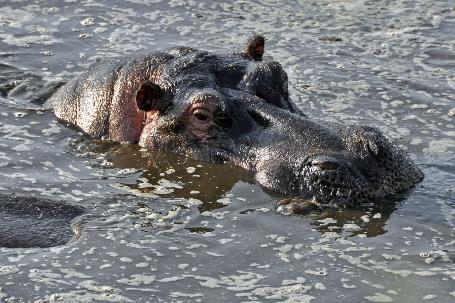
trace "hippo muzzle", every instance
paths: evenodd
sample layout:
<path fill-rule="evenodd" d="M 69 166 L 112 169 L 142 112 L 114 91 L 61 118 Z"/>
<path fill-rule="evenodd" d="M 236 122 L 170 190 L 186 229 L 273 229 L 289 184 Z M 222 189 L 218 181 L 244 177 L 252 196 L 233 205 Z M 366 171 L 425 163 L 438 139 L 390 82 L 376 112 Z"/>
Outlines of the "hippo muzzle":
<path fill-rule="evenodd" d="M 373 201 L 407 189 L 423 179 L 423 174 L 404 151 L 373 127 L 350 125 L 315 120 L 289 111 L 269 108 L 269 104 L 262 103 L 254 106 L 254 120 L 258 121 L 254 131 L 252 131 L 235 145 L 243 147 L 248 153 L 242 157 L 229 160 L 256 172 L 256 177 L 260 184 L 284 194 L 312 199 L 324 204 L 344 206 L 367 201 Z"/>
<path fill-rule="evenodd" d="M 170 49 L 149 55 L 122 59 L 96 67 L 70 81 L 48 100 L 47 105 L 53 108 L 58 118 L 80 127 L 86 133 L 96 138 L 106 138 L 119 142 L 138 143 L 145 148 L 171 151 L 207 161 L 216 162 L 230 161 L 255 173 L 259 184 L 284 194 L 315 199 L 321 203 L 333 205 L 344 205 L 378 199 L 407 189 L 423 179 L 423 174 L 402 150 L 372 127 L 348 125 L 311 119 L 301 112 L 289 97 L 286 74 L 278 62 L 263 60 L 264 40 L 262 36 L 254 36 L 248 43 L 243 52 L 230 54 L 217 54 L 184 47 Z"/>

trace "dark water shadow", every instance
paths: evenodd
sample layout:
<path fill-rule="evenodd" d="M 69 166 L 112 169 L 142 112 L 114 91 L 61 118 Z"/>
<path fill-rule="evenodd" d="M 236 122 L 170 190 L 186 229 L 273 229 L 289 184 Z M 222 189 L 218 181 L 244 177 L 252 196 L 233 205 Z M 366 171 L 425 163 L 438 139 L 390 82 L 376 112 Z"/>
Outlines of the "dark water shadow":
<path fill-rule="evenodd" d="M 141 148 L 137 145 L 121 144 L 90 139 L 77 143 L 78 152 L 99 153 L 105 156 L 106 160 L 111 163 L 114 168 L 121 169 L 136 169 L 141 171 L 137 184 L 124 183 L 129 189 L 145 194 L 159 193 L 159 197 L 174 198 L 197 199 L 203 203 L 198 207 L 200 212 L 223 208 L 227 205 L 216 201 L 226 196 L 237 182 L 241 181 L 251 184 L 255 183 L 254 177 L 252 173 L 230 163 L 220 164 L 215 164 L 192 159 L 172 152 L 147 150 Z M 169 192 L 165 192 L 170 187 Z"/>
<path fill-rule="evenodd" d="M 408 199 L 414 189 L 411 189 L 404 192 L 395 194 L 385 198 L 354 205 L 343 207 L 328 206 L 312 207 L 307 207 L 303 213 L 293 215 L 303 217 L 306 219 L 310 219 L 310 223 L 315 229 L 321 233 L 333 232 L 348 237 L 362 235 L 366 237 L 375 237 L 387 233 L 387 223 L 394 212 L 398 210 L 403 203 Z M 264 188 L 265 193 L 275 198 L 277 203 L 283 200 L 295 200 L 301 202 L 306 201 L 295 197 L 287 197 Z M 274 209 L 285 216 L 289 214 L 278 210 L 279 204 L 277 204 Z"/>
<path fill-rule="evenodd" d="M 77 144 L 79 151 L 103 154 L 113 167 L 119 169 L 137 169 L 141 172 L 137 184 L 125 184 L 131 189 L 144 194 L 153 193 L 163 179 L 171 182 L 172 191 L 168 193 L 160 192 L 160 197 L 172 198 L 199 199 L 202 203 L 198 206 L 199 212 L 210 211 L 226 207 L 226 204 L 217 202 L 230 192 L 236 183 L 242 181 L 254 187 L 258 186 L 253 174 L 230 163 L 222 164 L 213 164 L 196 160 L 169 152 L 145 150 L 136 145 L 122 145 L 110 142 L 89 139 L 85 138 Z M 399 208 L 401 203 L 408 198 L 410 191 L 380 200 L 353 206 L 348 208 L 325 207 L 318 211 L 311 211 L 304 216 L 311 219 L 311 225 L 321 233 L 332 232 L 349 236 L 363 235 L 367 237 L 373 237 L 381 235 L 387 232 L 387 222 L 393 213 Z M 288 197 L 264 188 L 264 192 L 276 203 L 281 200 Z M 197 229 L 191 232 L 203 232 Z"/>
<path fill-rule="evenodd" d="M 398 208 L 402 200 L 393 198 L 393 199 L 385 201 L 378 201 L 369 204 L 357 206 L 347 209 L 328 208 L 323 210 L 320 214 L 315 214 L 311 216 L 315 221 L 311 224 L 321 233 L 332 231 L 340 234 L 347 233 L 351 236 L 354 236 L 362 234 L 368 237 L 374 237 L 379 236 L 387 232 L 386 225 L 391 216 Z"/>
<path fill-rule="evenodd" d="M 62 201 L 56 201 L 34 197 L 30 197 L 13 194 L 0 194 L 0 247 L 13 248 L 27 248 L 36 247 L 43 248 L 63 245 L 69 242 L 78 235 L 78 231 L 72 223 L 74 219 L 84 213 L 84 208 L 69 204 Z"/>
<path fill-rule="evenodd" d="M 348 236 L 348 237 L 362 235 L 368 237 L 374 237 L 379 236 L 387 232 L 387 222 L 395 211 L 399 209 L 401 204 L 409 197 L 410 191 L 398 194 L 383 199 L 346 208 L 325 208 L 319 213 L 314 213 L 309 216 L 315 220 L 311 223 L 320 233 L 330 232 L 334 232 Z"/>

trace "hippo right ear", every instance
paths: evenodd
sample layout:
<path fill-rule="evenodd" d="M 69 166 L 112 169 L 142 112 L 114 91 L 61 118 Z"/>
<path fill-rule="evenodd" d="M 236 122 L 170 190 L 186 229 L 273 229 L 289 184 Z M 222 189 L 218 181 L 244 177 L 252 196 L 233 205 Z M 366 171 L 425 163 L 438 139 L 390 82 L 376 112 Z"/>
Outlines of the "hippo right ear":
<path fill-rule="evenodd" d="M 164 90 L 158 85 L 154 83 L 150 82 L 146 82 L 141 85 L 136 95 L 136 102 L 138 109 L 146 112 L 151 111 L 158 111 L 163 112 L 167 109 L 167 105 L 164 101 Z"/>
<path fill-rule="evenodd" d="M 244 54 L 251 59 L 257 61 L 261 61 L 264 53 L 264 48 L 265 40 L 263 36 L 261 35 L 255 34 L 247 41 L 247 45 L 245 47 L 242 52 Z"/>

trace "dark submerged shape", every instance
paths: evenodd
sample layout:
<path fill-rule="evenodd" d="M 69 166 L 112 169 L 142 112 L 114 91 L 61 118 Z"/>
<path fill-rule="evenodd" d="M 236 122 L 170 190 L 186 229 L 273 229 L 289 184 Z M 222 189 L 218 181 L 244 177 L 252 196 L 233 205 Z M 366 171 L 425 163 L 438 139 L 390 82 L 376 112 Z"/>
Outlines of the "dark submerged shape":
<path fill-rule="evenodd" d="M 38 197 L 30 197 L 13 194 L 0 194 L 0 247 L 14 248 L 49 247 L 64 245 L 76 237 L 77 237 L 78 230 L 73 225 L 75 217 L 76 218 L 84 213 L 84 208 L 66 203 L 63 201 L 55 201 Z"/>
<path fill-rule="evenodd" d="M 264 40 L 262 36 L 254 35 L 241 53 L 218 54 L 185 47 L 172 48 L 144 56 L 130 57 L 95 67 L 66 84 L 47 102 L 48 107 L 53 107 L 58 118 L 78 126 L 85 132 L 96 138 L 107 138 L 114 141 L 136 143 L 149 149 L 168 150 L 195 158 L 213 162 L 229 161 L 254 172 L 259 183 L 266 187 L 285 194 L 315 199 L 321 203 L 332 205 L 346 205 L 381 198 L 407 189 L 423 179 L 423 174 L 402 150 L 388 140 L 377 130 L 369 126 L 347 125 L 311 119 L 301 112 L 289 97 L 286 73 L 277 61 L 263 59 Z"/>

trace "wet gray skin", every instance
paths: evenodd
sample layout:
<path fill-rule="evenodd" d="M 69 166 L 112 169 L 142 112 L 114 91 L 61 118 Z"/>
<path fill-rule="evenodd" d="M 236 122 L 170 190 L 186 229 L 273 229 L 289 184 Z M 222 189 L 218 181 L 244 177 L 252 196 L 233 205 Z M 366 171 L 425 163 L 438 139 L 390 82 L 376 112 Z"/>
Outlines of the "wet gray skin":
<path fill-rule="evenodd" d="M 185 47 L 174 48 L 144 56 L 130 57 L 95 67 L 66 84 L 47 102 L 46 107 L 53 107 L 58 118 L 77 126 L 91 136 L 121 142 L 136 143 L 148 149 L 167 150 L 215 163 L 229 161 L 255 173 L 257 180 L 261 185 L 284 194 L 311 199 L 326 205 L 344 206 L 380 198 L 406 190 L 423 179 L 423 174 L 400 148 L 388 140 L 377 130 L 369 126 L 348 125 L 312 119 L 299 111 L 289 97 L 286 73 L 278 62 L 263 57 L 265 39 L 261 36 L 253 36 L 242 53 L 217 54 Z"/>

